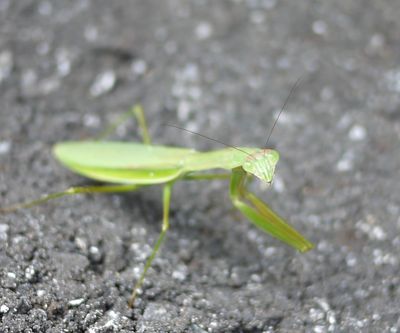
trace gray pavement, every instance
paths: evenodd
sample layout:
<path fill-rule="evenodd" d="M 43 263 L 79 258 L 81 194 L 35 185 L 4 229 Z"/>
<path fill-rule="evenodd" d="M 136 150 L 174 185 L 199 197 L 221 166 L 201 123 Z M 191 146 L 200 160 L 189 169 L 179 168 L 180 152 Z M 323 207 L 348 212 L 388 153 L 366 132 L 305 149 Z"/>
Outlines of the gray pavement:
<path fill-rule="evenodd" d="M 133 311 L 127 307 L 126 300 L 159 233 L 162 210 L 160 186 L 129 194 L 67 197 L 45 205 L 0 216 L 0 332 L 342 332 L 399 332 L 400 168 L 400 2 L 391 0 L 377 2 L 354 0 L 314 1 L 238 0 L 144 1 L 18 1 L 0 0 L 0 207 L 90 182 L 60 167 L 50 153 L 54 142 L 92 138 L 136 102 L 143 103 L 155 143 L 205 149 L 221 148 L 217 144 L 162 125 L 168 121 L 237 146 L 263 146 L 271 125 L 295 81 L 302 76 L 302 82 L 279 121 L 269 144 L 282 154 L 272 188 L 267 188 L 255 180 L 250 188 L 316 244 L 315 249 L 303 255 L 258 230 L 233 208 L 228 195 L 229 183 L 219 181 L 176 184 L 173 192 L 170 235 L 150 272 Z M 118 127 L 114 140 L 139 140 L 134 121 Z"/>

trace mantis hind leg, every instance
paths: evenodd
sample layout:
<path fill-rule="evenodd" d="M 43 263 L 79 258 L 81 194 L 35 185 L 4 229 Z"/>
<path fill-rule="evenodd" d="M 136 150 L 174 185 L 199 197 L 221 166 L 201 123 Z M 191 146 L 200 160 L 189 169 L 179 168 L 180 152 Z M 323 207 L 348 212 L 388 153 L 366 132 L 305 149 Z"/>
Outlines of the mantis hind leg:
<path fill-rule="evenodd" d="M 134 286 L 132 293 L 128 302 L 129 307 L 133 307 L 137 294 L 142 285 L 145 278 L 146 274 L 159 250 L 164 241 L 167 232 L 169 228 L 169 214 L 171 193 L 172 187 L 172 183 L 168 183 L 164 186 L 163 193 L 163 216 L 162 227 L 161 232 L 151 253 L 145 264 L 143 271 L 140 276 L 138 280 Z"/>
<path fill-rule="evenodd" d="M 118 126 L 126 122 L 131 116 L 135 117 L 138 123 L 139 127 L 141 131 L 143 142 L 145 144 L 151 144 L 151 139 L 150 137 L 146 120 L 142 106 L 139 104 L 135 104 L 129 111 L 122 114 L 116 119 L 116 121 L 109 125 L 98 138 L 98 140 L 103 140 L 114 132 Z"/>
<path fill-rule="evenodd" d="M 314 247 L 312 244 L 299 233 L 289 225 L 278 215 L 274 212 L 259 198 L 245 188 L 246 178 L 246 172 L 241 167 L 233 169 L 230 187 L 230 194 L 233 204 L 255 225 L 267 233 L 302 252 L 308 251 Z M 249 202 L 248 204 L 245 200 Z"/>
<path fill-rule="evenodd" d="M 128 192 L 133 191 L 141 187 L 140 185 L 123 184 L 121 185 L 108 185 L 92 186 L 88 186 L 72 187 L 64 191 L 52 193 L 36 200 L 24 203 L 2 208 L 0 208 L 0 213 L 5 213 L 12 212 L 16 210 L 26 208 L 30 208 L 47 202 L 54 199 L 69 195 L 82 194 L 103 193 L 107 193 Z"/>

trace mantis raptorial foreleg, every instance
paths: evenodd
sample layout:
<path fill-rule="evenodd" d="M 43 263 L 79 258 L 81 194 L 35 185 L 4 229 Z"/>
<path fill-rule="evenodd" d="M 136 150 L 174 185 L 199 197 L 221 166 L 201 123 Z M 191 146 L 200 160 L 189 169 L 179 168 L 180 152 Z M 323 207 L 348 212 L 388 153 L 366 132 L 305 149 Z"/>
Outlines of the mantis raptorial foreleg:
<path fill-rule="evenodd" d="M 26 208 L 30 208 L 34 206 L 42 204 L 48 201 L 69 195 L 82 194 L 105 193 L 109 193 L 128 192 L 133 191 L 141 187 L 140 185 L 125 184 L 121 185 L 108 185 L 90 186 L 86 186 L 72 187 L 64 191 L 52 193 L 43 197 L 39 199 L 24 203 L 2 208 L 0 208 L 0 212 L 11 212 L 19 209 Z"/>
<path fill-rule="evenodd" d="M 150 137 L 146 120 L 142 106 L 136 103 L 129 111 L 122 114 L 111 124 L 104 130 L 98 138 L 98 140 L 103 140 L 113 133 L 116 129 L 119 126 L 125 122 L 131 117 L 135 117 L 141 130 L 142 138 L 144 144 L 151 144 L 151 139 Z"/>
<path fill-rule="evenodd" d="M 301 252 L 309 250 L 313 245 L 309 242 L 290 226 L 279 216 L 274 212 L 256 196 L 245 188 L 246 176 L 246 172 L 240 167 L 239 167 L 232 170 L 232 175 L 230 187 L 230 194 L 233 204 L 254 224 L 261 229 L 278 239 L 296 248 Z M 252 205 L 252 206 L 245 202 L 244 200 L 249 201 Z"/>
<path fill-rule="evenodd" d="M 163 189 L 163 216 L 162 227 L 161 232 L 149 258 L 148 258 L 146 262 L 142 273 L 135 285 L 128 303 L 129 307 L 133 307 L 138 290 L 140 289 L 143 283 L 145 276 L 161 246 L 163 242 L 167 232 L 169 228 L 169 218 L 170 202 L 172 187 L 173 183 L 167 183 Z"/>

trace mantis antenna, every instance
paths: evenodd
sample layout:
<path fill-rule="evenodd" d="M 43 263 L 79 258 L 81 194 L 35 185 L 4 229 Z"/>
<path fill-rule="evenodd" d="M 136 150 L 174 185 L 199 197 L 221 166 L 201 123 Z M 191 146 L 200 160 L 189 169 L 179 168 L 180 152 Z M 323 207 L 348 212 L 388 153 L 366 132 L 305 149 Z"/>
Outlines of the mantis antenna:
<path fill-rule="evenodd" d="M 292 87 L 280 111 L 271 128 L 268 135 L 266 142 L 265 147 L 268 147 L 268 144 L 273 131 L 281 115 L 289 101 L 291 97 L 299 85 L 302 78 L 302 76 L 300 76 Z"/>
<path fill-rule="evenodd" d="M 269 140 L 276 125 L 278 121 L 280 116 L 288 103 L 290 99 L 299 85 L 302 78 L 302 76 L 300 76 L 292 87 L 281 109 L 270 130 L 268 136 L 265 146 L 266 147 L 267 147 Z M 250 156 L 252 155 L 243 150 L 234 146 L 230 145 L 218 140 L 199 133 L 189 130 L 185 128 L 174 125 L 172 124 L 166 123 L 163 125 L 170 127 L 176 128 L 187 132 L 204 138 L 218 143 L 223 145 L 237 150 Z"/>
<path fill-rule="evenodd" d="M 166 123 L 163 125 L 176 128 L 187 132 L 207 139 L 221 144 L 227 147 L 229 147 L 237 150 L 247 155 L 251 156 L 252 155 L 243 150 L 234 146 L 230 145 L 218 140 L 193 131 L 189 130 L 185 128 L 170 124 Z"/>

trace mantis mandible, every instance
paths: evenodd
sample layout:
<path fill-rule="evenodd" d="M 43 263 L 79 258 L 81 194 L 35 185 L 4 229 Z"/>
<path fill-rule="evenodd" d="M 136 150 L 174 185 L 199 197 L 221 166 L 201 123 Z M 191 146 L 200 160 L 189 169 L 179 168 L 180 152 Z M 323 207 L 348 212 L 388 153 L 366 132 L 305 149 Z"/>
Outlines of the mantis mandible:
<path fill-rule="evenodd" d="M 139 278 L 134 287 L 128 303 L 132 307 L 138 292 L 141 287 L 147 272 L 162 244 L 169 228 L 169 211 L 172 187 L 177 180 L 201 180 L 224 179 L 230 178 L 230 197 L 233 205 L 255 225 L 262 230 L 285 243 L 302 252 L 312 249 L 313 245 L 267 206 L 262 200 L 246 189 L 246 182 L 252 175 L 267 183 L 272 183 L 275 167 L 280 156 L 276 150 L 245 147 L 230 147 L 208 152 L 202 152 L 191 149 L 156 145 L 152 145 L 143 111 L 138 104 L 131 110 L 132 114 L 136 117 L 143 136 L 143 144 L 139 143 L 104 141 L 75 141 L 57 143 L 53 148 L 53 154 L 60 163 L 72 171 L 88 178 L 110 184 L 106 185 L 79 187 L 72 187 L 62 192 L 53 193 L 33 201 L 1 209 L 2 213 L 22 208 L 28 208 L 59 197 L 76 194 L 130 192 L 149 185 L 163 184 L 163 215 L 161 232 Z M 232 173 L 203 173 L 211 169 L 224 169 Z"/>

